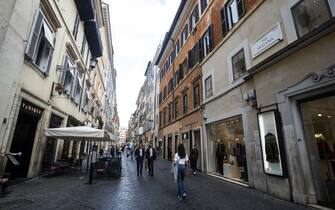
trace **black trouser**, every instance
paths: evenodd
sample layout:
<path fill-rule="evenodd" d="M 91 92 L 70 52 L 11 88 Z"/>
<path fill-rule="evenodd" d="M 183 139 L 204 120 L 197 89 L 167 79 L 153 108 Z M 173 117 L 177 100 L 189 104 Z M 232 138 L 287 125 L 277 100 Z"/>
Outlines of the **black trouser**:
<path fill-rule="evenodd" d="M 192 159 L 191 161 L 190 159 L 191 168 L 193 171 L 194 173 L 196 171 L 197 167 L 197 159 Z"/>
<path fill-rule="evenodd" d="M 141 174 L 142 176 L 143 162 L 143 158 L 139 158 L 138 160 L 137 158 L 137 175 Z"/>
<path fill-rule="evenodd" d="M 153 174 L 154 168 L 153 170 L 154 164 L 154 160 L 151 158 L 149 158 L 148 161 L 148 165 L 149 175 L 153 176 Z"/>
<path fill-rule="evenodd" d="M 222 176 L 223 174 L 223 159 L 218 158 L 217 161 L 218 166 L 218 170 Z"/>

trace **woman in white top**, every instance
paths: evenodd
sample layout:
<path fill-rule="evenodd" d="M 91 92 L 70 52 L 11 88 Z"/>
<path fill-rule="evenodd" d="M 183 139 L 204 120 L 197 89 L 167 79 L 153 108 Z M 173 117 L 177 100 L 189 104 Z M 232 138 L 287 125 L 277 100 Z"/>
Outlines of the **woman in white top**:
<path fill-rule="evenodd" d="M 174 164 L 178 166 L 178 198 L 181 199 L 185 199 L 186 195 L 184 188 L 184 185 L 185 171 L 188 166 L 188 162 L 189 160 L 188 156 L 185 151 L 185 148 L 183 144 L 179 144 L 178 147 L 178 151 L 175 155 L 174 160 Z"/>

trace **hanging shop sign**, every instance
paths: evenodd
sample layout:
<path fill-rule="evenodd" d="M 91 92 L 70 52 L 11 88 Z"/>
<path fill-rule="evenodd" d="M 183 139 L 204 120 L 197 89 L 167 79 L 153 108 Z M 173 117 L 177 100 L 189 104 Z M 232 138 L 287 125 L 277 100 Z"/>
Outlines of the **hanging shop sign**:
<path fill-rule="evenodd" d="M 39 117 L 41 117 L 43 110 L 35 105 L 27 101 L 23 100 L 22 99 L 21 108 L 20 110 L 26 113 Z"/>
<path fill-rule="evenodd" d="M 258 121 L 260 136 L 262 154 L 263 164 L 264 173 L 271 175 L 282 176 L 283 178 L 286 174 L 284 159 L 284 154 L 283 139 L 281 134 L 281 130 L 279 124 L 279 114 L 277 110 L 272 110 L 264 112 L 258 114 Z"/>
<path fill-rule="evenodd" d="M 256 58 L 256 57 L 264 52 L 282 40 L 283 40 L 283 35 L 281 30 L 280 23 L 278 23 L 274 26 L 267 32 L 261 36 L 251 44 L 251 46 L 252 58 Z"/>

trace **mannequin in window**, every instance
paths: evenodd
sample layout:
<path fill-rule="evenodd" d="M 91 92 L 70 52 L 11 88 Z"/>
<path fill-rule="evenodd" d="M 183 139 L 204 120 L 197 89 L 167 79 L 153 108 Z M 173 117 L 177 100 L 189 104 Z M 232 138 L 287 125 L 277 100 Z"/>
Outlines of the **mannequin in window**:
<path fill-rule="evenodd" d="M 221 140 L 218 143 L 216 152 L 216 156 L 218 168 L 219 173 L 222 175 L 223 175 L 223 161 L 226 157 L 225 151 L 225 147 Z"/>
<path fill-rule="evenodd" d="M 269 132 L 265 136 L 265 145 L 266 161 L 273 163 L 278 163 L 279 161 L 279 152 L 277 144 L 276 137 L 275 135 Z"/>

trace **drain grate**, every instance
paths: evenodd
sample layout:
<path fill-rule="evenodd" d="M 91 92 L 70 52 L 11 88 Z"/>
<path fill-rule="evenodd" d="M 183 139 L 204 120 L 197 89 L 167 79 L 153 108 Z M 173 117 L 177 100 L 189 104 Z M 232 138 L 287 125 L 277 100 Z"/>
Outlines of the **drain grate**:
<path fill-rule="evenodd" d="M 33 201 L 25 199 L 17 199 L 8 201 L 2 202 L 0 202 L 0 210 L 7 210 L 16 209 L 18 208 L 27 206 L 33 203 Z"/>

